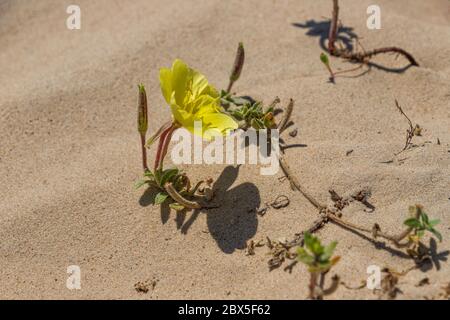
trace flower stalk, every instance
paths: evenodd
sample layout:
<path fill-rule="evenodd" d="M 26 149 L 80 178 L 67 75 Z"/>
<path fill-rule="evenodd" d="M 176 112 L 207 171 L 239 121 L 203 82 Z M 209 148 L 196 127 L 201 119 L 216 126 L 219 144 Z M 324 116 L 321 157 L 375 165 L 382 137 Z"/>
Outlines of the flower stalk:
<path fill-rule="evenodd" d="M 147 153 L 145 145 L 146 143 L 146 135 L 148 128 L 148 113 L 147 98 L 145 89 L 144 85 L 140 84 L 142 85 L 138 85 L 139 92 L 138 107 L 138 120 L 137 118 L 138 131 L 140 135 L 141 145 L 142 159 L 142 163 L 144 172 L 148 171 L 147 158 Z"/>

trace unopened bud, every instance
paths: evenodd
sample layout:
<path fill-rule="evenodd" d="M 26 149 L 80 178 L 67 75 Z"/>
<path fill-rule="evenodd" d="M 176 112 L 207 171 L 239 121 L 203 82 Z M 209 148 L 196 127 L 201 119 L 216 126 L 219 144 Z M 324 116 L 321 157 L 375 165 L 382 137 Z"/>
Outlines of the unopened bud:
<path fill-rule="evenodd" d="M 138 113 L 138 131 L 143 135 L 145 135 L 147 131 L 148 127 L 148 117 L 147 102 L 147 98 L 145 88 L 143 85 L 138 85 L 139 91 Z"/>
<path fill-rule="evenodd" d="M 325 53 L 321 53 L 320 58 L 320 59 L 322 62 L 323 63 L 327 66 L 329 65 L 329 61 L 328 57 Z"/>

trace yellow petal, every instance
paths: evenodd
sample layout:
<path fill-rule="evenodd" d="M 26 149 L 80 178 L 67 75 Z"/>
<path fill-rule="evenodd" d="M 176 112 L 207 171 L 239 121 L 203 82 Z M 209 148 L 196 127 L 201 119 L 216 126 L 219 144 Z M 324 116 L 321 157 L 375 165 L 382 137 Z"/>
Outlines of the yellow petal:
<path fill-rule="evenodd" d="M 167 103 L 170 104 L 170 102 L 172 94 L 172 73 L 170 69 L 166 68 L 161 68 L 160 71 L 160 85 L 162 93 Z"/>
<path fill-rule="evenodd" d="M 175 94 L 175 98 L 178 105 L 182 105 L 185 96 L 188 83 L 189 80 L 192 80 L 191 75 L 192 77 L 192 72 L 182 60 L 176 59 L 173 64 L 172 69 L 172 77 L 171 81 L 172 89 Z"/>
<path fill-rule="evenodd" d="M 210 128 L 214 128 L 218 129 L 221 133 L 223 135 L 227 134 L 229 130 L 234 130 L 238 128 L 238 124 L 237 123 L 234 119 L 227 115 L 222 113 L 211 113 L 207 114 L 205 114 L 202 118 L 204 127 Z"/>

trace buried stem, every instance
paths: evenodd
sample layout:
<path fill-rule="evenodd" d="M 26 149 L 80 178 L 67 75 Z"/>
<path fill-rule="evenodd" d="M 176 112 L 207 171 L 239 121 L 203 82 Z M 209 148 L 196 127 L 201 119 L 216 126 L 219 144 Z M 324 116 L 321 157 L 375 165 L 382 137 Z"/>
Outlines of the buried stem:
<path fill-rule="evenodd" d="M 308 230 L 308 232 L 312 233 L 318 230 L 326 224 L 330 220 L 342 227 L 356 230 L 372 234 L 374 238 L 380 237 L 390 241 L 397 247 L 400 248 L 406 247 L 410 245 L 410 241 L 403 243 L 399 243 L 404 239 L 412 232 L 413 228 L 409 227 L 399 234 L 395 236 L 387 234 L 381 231 L 379 225 L 375 224 L 371 229 L 366 227 L 357 225 L 339 218 L 335 212 L 328 210 L 326 206 L 322 204 L 307 192 L 299 182 L 297 178 L 292 172 L 289 165 L 286 160 L 283 154 L 279 156 L 279 163 L 287 178 L 290 182 L 292 187 L 300 192 L 315 208 L 319 210 L 320 218 L 314 222 Z M 301 245 L 304 240 L 304 236 L 305 232 L 301 232 L 294 241 L 289 244 L 290 246 Z M 417 211 L 414 218 L 419 219 L 419 213 Z"/>
<path fill-rule="evenodd" d="M 403 239 L 409 235 L 414 228 L 408 228 L 398 235 L 394 236 L 393 235 L 389 235 L 380 231 L 378 224 L 375 224 L 372 229 L 357 225 L 349 222 L 337 217 L 334 213 L 327 213 L 326 215 L 328 219 L 329 219 L 336 223 L 337 225 L 356 230 L 372 234 L 375 238 L 380 237 L 390 241 L 398 248 L 403 248 L 409 246 L 410 241 L 404 243 L 400 243 Z"/>

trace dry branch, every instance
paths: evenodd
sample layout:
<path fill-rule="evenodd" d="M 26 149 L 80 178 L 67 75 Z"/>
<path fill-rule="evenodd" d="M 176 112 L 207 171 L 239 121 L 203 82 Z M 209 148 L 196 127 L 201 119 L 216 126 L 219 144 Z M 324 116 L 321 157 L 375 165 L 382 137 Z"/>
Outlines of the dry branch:
<path fill-rule="evenodd" d="M 366 63 L 374 56 L 379 54 L 390 53 L 395 53 L 403 56 L 409 61 L 411 65 L 415 66 L 419 66 L 418 62 L 415 59 L 412 55 L 405 50 L 397 47 L 387 47 L 375 49 L 370 51 L 356 52 L 352 52 L 346 48 L 336 48 L 336 42 L 338 38 L 338 32 L 339 10 L 338 0 L 333 0 L 333 8 L 328 41 L 328 50 L 331 55 L 342 58 L 361 63 Z"/>

